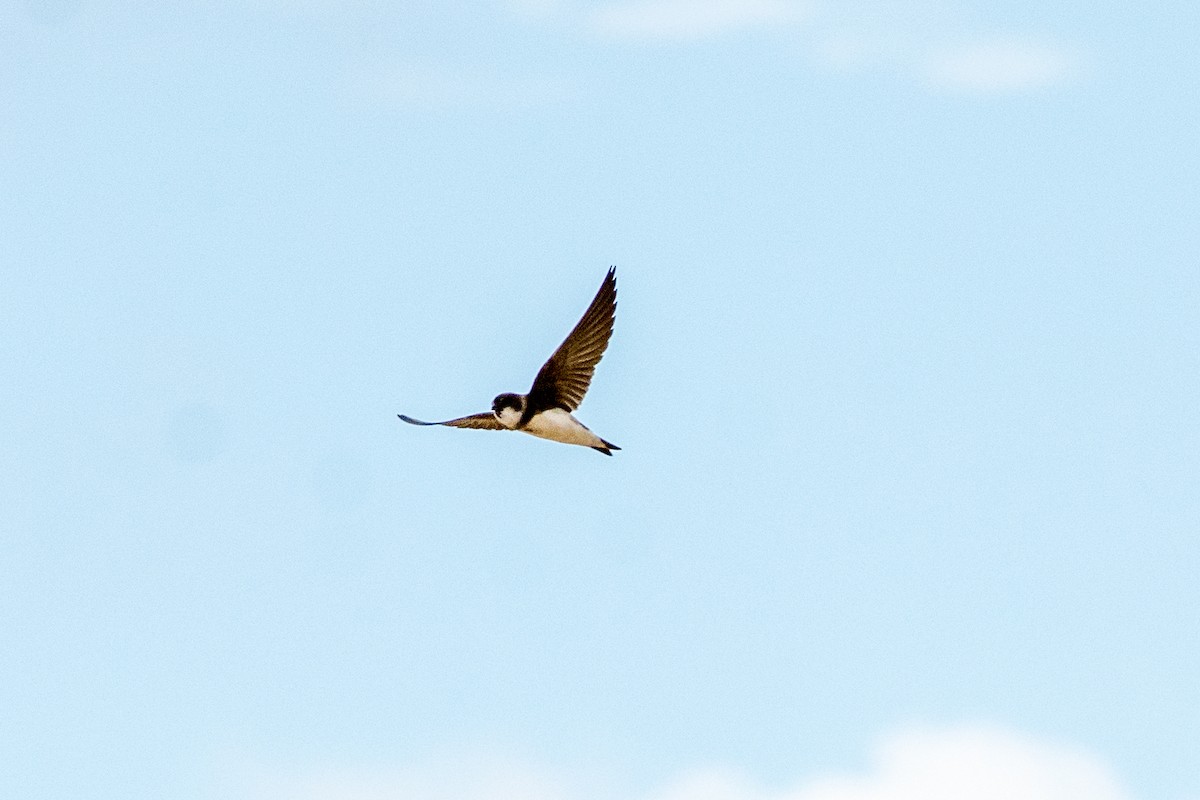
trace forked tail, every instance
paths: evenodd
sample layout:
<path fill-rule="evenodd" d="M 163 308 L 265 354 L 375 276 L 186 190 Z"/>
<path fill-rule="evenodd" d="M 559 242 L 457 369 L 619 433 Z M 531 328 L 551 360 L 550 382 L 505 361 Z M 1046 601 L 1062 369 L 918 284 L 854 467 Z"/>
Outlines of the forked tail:
<path fill-rule="evenodd" d="M 606 455 L 611 456 L 613 450 L 620 450 L 623 449 L 605 440 L 601 439 L 603 446 L 594 446 L 591 448 Z"/>

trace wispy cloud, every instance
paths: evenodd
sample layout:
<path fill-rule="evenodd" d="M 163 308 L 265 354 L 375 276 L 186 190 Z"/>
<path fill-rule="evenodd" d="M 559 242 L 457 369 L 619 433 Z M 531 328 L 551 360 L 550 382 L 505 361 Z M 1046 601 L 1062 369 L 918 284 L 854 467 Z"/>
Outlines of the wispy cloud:
<path fill-rule="evenodd" d="M 594 30 L 604 35 L 637 39 L 691 40 L 712 38 L 746 29 L 792 25 L 809 17 L 810 5 L 794 0 L 634 0 L 627 2 L 603 6 L 591 12 L 590 21 Z"/>
<path fill-rule="evenodd" d="M 1032 797 L 1041 800 L 1129 800 L 1108 767 L 1093 756 L 1077 748 L 1049 742 L 991 727 L 971 727 L 939 730 L 911 730 L 883 739 L 875 750 L 869 770 L 862 774 L 831 775 L 803 781 L 792 790 L 774 791 L 759 789 L 724 772 L 700 773 L 685 777 L 652 800 L 1012 800 Z"/>
<path fill-rule="evenodd" d="M 1014 40 L 994 40 L 940 50 L 926 60 L 926 79 L 935 87 L 955 91 L 979 93 L 1011 92 L 1045 88 L 1065 84 L 1077 79 L 1082 71 L 1080 58 L 1069 49 L 1042 43 Z"/>
<path fill-rule="evenodd" d="M 768 789 L 732 770 L 700 769 L 678 777 L 660 789 L 643 796 L 643 800 L 1017 800 L 1130 800 L 1109 767 L 1095 756 L 1079 748 L 988 726 L 909 730 L 884 738 L 875 748 L 869 768 L 861 774 L 834 774 L 801 780 L 792 789 Z M 478 765 L 456 763 L 430 768 L 384 772 L 333 770 L 260 780 L 244 798 L 251 800 L 427 800 L 591 800 L 604 794 L 597 786 L 581 789 L 582 783 L 568 784 L 550 773 L 501 763 Z"/>
<path fill-rule="evenodd" d="M 1039 41 L 1033 34 L 1003 39 L 969 22 L 964 5 L 956 0 L 843 0 L 609 0 L 593 6 L 560 0 L 501 0 L 521 16 L 557 20 L 569 28 L 587 30 L 594 36 L 660 46 L 704 43 L 751 30 L 791 34 L 795 52 L 805 53 L 817 67 L 840 72 L 884 72 L 902 75 L 934 91 L 983 94 L 1016 93 L 1067 84 L 1084 76 L 1080 48 Z"/>

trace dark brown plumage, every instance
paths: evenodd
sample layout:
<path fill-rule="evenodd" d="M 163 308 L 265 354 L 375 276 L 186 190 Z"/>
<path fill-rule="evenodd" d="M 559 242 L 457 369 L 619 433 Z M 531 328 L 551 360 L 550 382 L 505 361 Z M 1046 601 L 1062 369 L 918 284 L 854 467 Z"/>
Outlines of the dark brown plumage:
<path fill-rule="evenodd" d="M 493 412 L 484 412 L 451 420 L 439 422 L 424 422 L 401 414 L 397 415 L 401 420 L 414 425 L 430 426 L 437 425 L 474 429 L 493 430 L 509 430 L 500 424 Z"/>
<path fill-rule="evenodd" d="M 555 407 L 571 412 L 576 410 L 587 392 L 596 367 L 606 350 L 613 331 L 616 305 L 616 293 L 615 268 L 610 268 L 597 294 L 583 316 L 572 331 L 541 369 L 532 385 L 523 417 L 524 423 L 536 413 Z"/>

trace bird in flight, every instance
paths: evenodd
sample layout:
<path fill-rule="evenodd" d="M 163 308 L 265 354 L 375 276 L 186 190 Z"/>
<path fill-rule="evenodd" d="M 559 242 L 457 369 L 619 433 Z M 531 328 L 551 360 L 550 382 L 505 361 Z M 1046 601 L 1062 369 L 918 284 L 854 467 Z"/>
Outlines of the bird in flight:
<path fill-rule="evenodd" d="M 615 268 L 610 268 L 595 297 L 579 322 L 538 373 L 528 394 L 503 393 L 494 398 L 491 411 L 440 422 L 425 422 L 400 414 L 401 421 L 416 425 L 434 425 L 487 430 L 514 430 L 558 442 L 589 447 L 609 456 L 620 448 L 596 435 L 573 416 L 588 389 L 596 367 L 606 349 L 613 330 L 616 305 Z"/>

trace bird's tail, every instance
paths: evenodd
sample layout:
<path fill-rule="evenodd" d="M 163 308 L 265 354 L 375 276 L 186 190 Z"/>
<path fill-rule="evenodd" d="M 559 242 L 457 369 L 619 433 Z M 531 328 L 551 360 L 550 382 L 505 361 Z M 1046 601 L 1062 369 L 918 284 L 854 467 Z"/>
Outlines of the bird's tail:
<path fill-rule="evenodd" d="M 601 439 L 602 445 L 604 446 L 594 446 L 591 448 L 611 457 L 613 450 L 620 450 L 623 449 L 605 440 Z"/>

